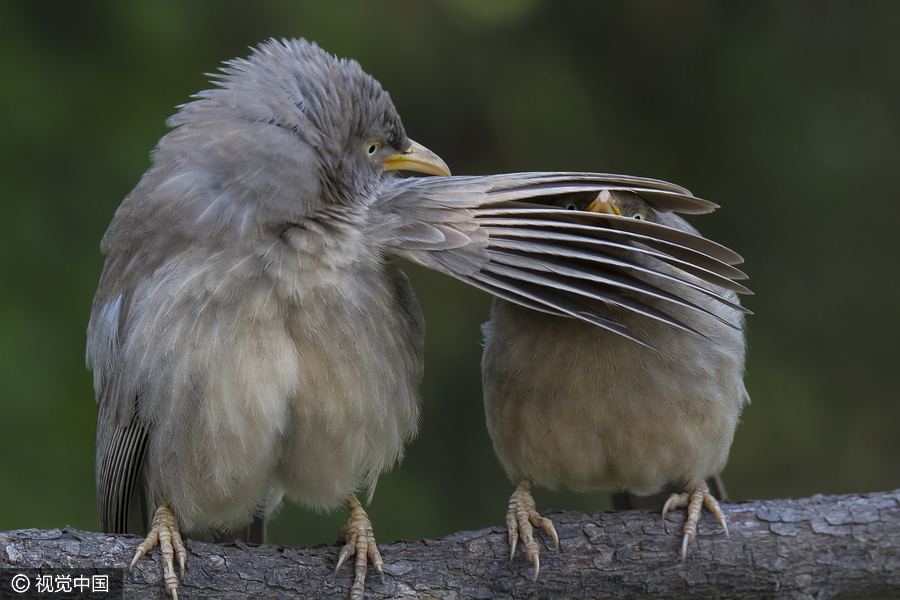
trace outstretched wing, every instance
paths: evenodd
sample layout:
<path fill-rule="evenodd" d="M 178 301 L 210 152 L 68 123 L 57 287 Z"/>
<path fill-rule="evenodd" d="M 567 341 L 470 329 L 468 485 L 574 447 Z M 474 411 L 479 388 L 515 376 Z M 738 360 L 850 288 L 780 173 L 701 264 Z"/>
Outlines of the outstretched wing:
<path fill-rule="evenodd" d="M 476 177 L 412 178 L 393 182 L 381 192 L 372 208 L 380 218 L 373 220 L 386 236 L 385 245 L 398 255 L 471 284 L 494 295 L 535 310 L 561 316 L 576 317 L 642 343 L 647 343 L 628 329 L 597 311 L 606 302 L 679 328 L 695 331 L 660 307 L 672 303 L 721 318 L 688 299 L 698 291 L 738 311 L 745 312 L 729 292 L 750 293 L 739 281 L 747 277 L 733 265 L 743 262 L 737 253 L 692 232 L 664 225 L 609 214 L 566 210 L 552 206 L 563 195 L 623 191 L 637 194 L 657 211 L 695 214 L 713 211 L 717 205 L 695 197 L 682 187 L 660 181 L 626 176 L 583 173 L 525 173 Z M 664 271 L 646 266 L 655 262 L 637 259 L 643 255 L 677 268 Z M 664 279 L 665 289 L 648 281 L 642 274 Z"/>

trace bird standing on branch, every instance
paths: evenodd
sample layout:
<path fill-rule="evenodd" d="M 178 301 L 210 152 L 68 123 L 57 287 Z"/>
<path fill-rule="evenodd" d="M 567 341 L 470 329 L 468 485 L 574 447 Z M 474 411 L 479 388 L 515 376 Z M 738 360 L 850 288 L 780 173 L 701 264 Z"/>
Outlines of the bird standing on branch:
<path fill-rule="evenodd" d="M 368 562 L 384 577 L 370 521 L 354 493 L 364 487 L 371 496 L 379 475 L 397 462 L 417 429 L 424 332 L 423 319 L 409 284 L 393 259 L 401 256 L 533 309 L 609 326 L 608 320 L 580 299 L 609 252 L 592 241 L 610 223 L 603 216 L 546 208 L 562 195 L 636 186 L 675 208 L 707 206 L 662 182 L 600 175 L 555 173 L 452 178 L 443 160 L 408 138 L 388 94 L 353 61 L 338 60 L 311 43 L 297 40 L 264 43 L 247 58 L 227 62 L 214 88 L 200 93 L 167 122 L 174 129 L 158 142 L 151 167 L 118 209 L 102 242 L 106 258 L 88 329 L 87 355 L 99 407 L 96 464 L 100 527 L 105 532 L 148 532 L 134 560 L 160 544 L 166 590 L 177 599 L 176 556 L 183 577 L 187 555 L 180 535 L 202 539 L 263 541 L 266 515 L 285 497 L 321 510 L 346 505 L 350 512 L 336 569 L 352 555 L 356 567 L 350 597 L 362 598 Z M 687 234 L 680 242 L 702 256 L 707 241 Z M 400 169 L 438 177 L 399 178 Z"/>
<path fill-rule="evenodd" d="M 620 287 L 618 292 L 598 294 L 589 307 L 615 324 L 609 327 L 592 327 L 495 299 L 490 320 L 484 327 L 486 341 L 482 365 L 485 408 L 489 432 L 504 470 L 519 485 L 509 502 L 507 521 L 512 556 L 520 537 L 537 578 L 540 569 L 539 548 L 532 534 L 535 526 L 544 530 L 560 546 L 552 521 L 538 514 L 530 490 L 532 484 L 553 488 L 563 485 L 576 491 L 607 490 L 648 496 L 673 483 L 685 490 L 668 498 L 662 514 L 673 508 L 688 506 L 688 519 L 683 531 L 682 558 L 695 535 L 702 505 L 711 510 L 727 534 L 724 516 L 705 482 L 724 468 L 741 408 L 749 401 L 743 382 L 745 343 L 742 329 L 746 310 L 739 305 L 737 294 L 749 291 L 734 280 L 745 276 L 731 265 L 741 262 L 740 257 L 710 242 L 702 251 L 709 255 L 704 263 L 678 247 L 680 237 L 698 232 L 645 191 L 636 188 L 604 191 L 597 195 L 569 195 L 555 201 L 559 208 L 605 214 L 623 228 L 648 236 L 627 241 L 611 230 L 605 242 L 611 255 L 606 273 L 598 276 L 599 285 Z"/>

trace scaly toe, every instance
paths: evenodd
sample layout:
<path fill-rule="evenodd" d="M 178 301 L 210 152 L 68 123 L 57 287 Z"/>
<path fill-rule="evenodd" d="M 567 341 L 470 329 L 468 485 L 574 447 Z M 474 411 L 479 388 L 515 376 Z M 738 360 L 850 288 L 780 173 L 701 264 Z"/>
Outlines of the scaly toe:
<path fill-rule="evenodd" d="M 680 494 L 671 494 L 671 495 L 665 504 L 662 511 L 662 518 L 665 519 L 667 512 L 671 510 L 688 506 L 689 498 L 689 494 L 685 493 Z"/>
<path fill-rule="evenodd" d="M 177 590 L 179 579 L 175 571 L 174 560 L 177 555 L 182 579 L 184 575 L 186 562 L 186 551 L 178 527 L 177 519 L 168 507 L 162 505 L 156 512 L 152 521 L 150 531 L 145 539 L 138 547 L 129 568 L 133 568 L 136 562 L 158 544 L 160 548 L 163 561 L 163 578 L 167 592 L 174 600 L 178 599 Z"/>
<path fill-rule="evenodd" d="M 554 540 L 555 548 L 559 550 L 559 539 L 554 525 L 550 519 L 543 517 L 537 513 L 534 500 L 530 493 L 530 481 L 524 479 L 510 498 L 507 516 L 508 533 L 511 551 L 509 560 L 512 560 L 518 540 L 521 538 L 527 559 L 535 568 L 534 581 L 538 578 L 540 570 L 540 548 L 534 537 L 534 526 L 542 529 Z"/>
<path fill-rule="evenodd" d="M 347 558 L 355 554 L 354 571 L 354 582 L 351 587 L 350 596 L 351 600 L 363 600 L 368 562 L 370 561 L 384 584 L 383 561 L 376 544 L 370 520 L 355 495 L 351 494 L 347 501 L 351 514 L 347 524 L 340 531 L 339 540 L 346 543 L 340 553 L 335 571 L 338 571 Z"/>
<path fill-rule="evenodd" d="M 698 523 L 704 506 L 715 516 L 716 520 L 724 530 L 728 538 L 729 534 L 726 520 L 717 500 L 711 494 L 707 485 L 703 483 L 686 489 L 685 493 L 671 495 L 664 506 L 662 513 L 664 519 L 668 510 L 687 507 L 687 519 L 683 528 L 682 553 L 682 560 L 686 559 L 687 548 L 696 538 L 698 530 Z"/>
<path fill-rule="evenodd" d="M 724 512 L 722 511 L 718 502 L 714 496 L 707 492 L 703 500 L 704 505 L 714 516 L 719 524 L 723 529 L 728 539 L 730 536 Z"/>
<path fill-rule="evenodd" d="M 555 529 L 553 522 L 548 518 L 540 516 L 536 511 L 532 511 L 530 515 L 529 514 L 531 524 L 535 527 L 539 527 L 543 530 L 553 539 L 556 550 L 559 551 L 560 548 L 558 535 Z"/>

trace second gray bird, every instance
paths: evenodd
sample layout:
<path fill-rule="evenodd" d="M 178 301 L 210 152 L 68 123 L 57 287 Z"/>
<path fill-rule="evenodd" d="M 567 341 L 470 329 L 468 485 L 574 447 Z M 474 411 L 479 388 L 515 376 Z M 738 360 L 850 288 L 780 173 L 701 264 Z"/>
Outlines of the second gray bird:
<path fill-rule="evenodd" d="M 559 548 L 559 541 L 552 521 L 538 514 L 530 490 L 532 483 L 553 489 L 562 486 L 578 491 L 603 490 L 649 496 L 673 482 L 685 491 L 671 496 L 662 511 L 688 506 L 688 519 L 683 531 L 682 558 L 695 535 L 702 506 L 709 508 L 727 533 L 724 515 L 704 482 L 724 469 L 741 409 L 749 400 L 743 381 L 745 346 L 743 332 L 744 312 L 735 292 L 748 292 L 743 286 L 686 265 L 658 252 L 666 249 L 657 242 L 622 241 L 607 250 L 623 262 L 610 261 L 603 284 L 634 278 L 655 286 L 652 290 L 633 288 L 595 300 L 589 305 L 616 324 L 616 328 L 587 327 L 575 320 L 556 317 L 496 299 L 489 322 L 484 327 L 486 343 L 482 362 L 485 410 L 489 432 L 502 465 L 511 479 L 520 483 L 509 503 L 507 522 L 512 556 L 520 537 L 536 579 L 540 570 L 539 547 L 532 534 L 535 527 L 545 530 Z M 626 226 L 629 220 L 689 234 L 698 234 L 692 227 L 639 191 L 609 190 L 596 195 L 574 194 L 556 199 L 553 204 L 566 209 L 602 213 Z M 694 285 L 686 290 L 685 279 Z"/>

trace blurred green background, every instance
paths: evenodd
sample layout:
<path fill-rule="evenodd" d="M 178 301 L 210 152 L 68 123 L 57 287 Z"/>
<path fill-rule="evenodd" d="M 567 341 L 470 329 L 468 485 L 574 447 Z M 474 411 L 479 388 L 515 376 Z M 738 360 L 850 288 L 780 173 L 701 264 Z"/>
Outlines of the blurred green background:
<path fill-rule="evenodd" d="M 886 490 L 900 488 L 900 412 L 895 379 L 900 328 L 900 275 L 894 261 L 900 254 L 900 3 L 892 1 L 624 2 L 521 0 L 266 1 L 45 2 L 4 0 L 0 5 L 0 402 L 0 530 L 70 526 L 96 529 L 93 454 L 96 407 L 84 358 L 85 329 L 103 261 L 98 244 L 117 206 L 139 179 L 174 107 L 208 86 L 206 73 L 269 37 L 307 37 L 339 56 L 355 58 L 390 91 L 410 136 L 440 154 L 458 175 L 533 170 L 602 171 L 669 179 L 722 206 L 716 213 L 691 219 L 706 235 L 743 253 L 755 296 L 749 298 L 747 385 L 754 402 L 745 411 L 724 477 L 734 499 L 771 498 Z M 495 459 L 484 423 L 480 383 L 480 325 L 488 316 L 489 297 L 447 278 L 409 268 L 428 326 L 423 427 L 402 465 L 382 477 L 370 512 L 379 542 L 444 536 L 454 531 L 502 525 L 512 487 Z M 283 544 L 333 543 L 346 514 L 316 515 L 288 505 L 270 527 L 270 540 Z M 604 496 L 536 491 L 540 509 L 598 509 L 607 506 Z"/>

